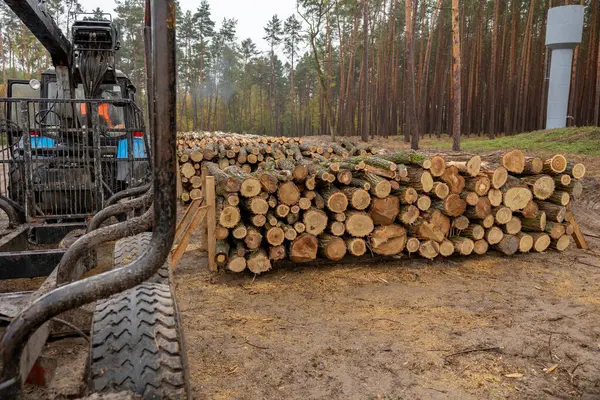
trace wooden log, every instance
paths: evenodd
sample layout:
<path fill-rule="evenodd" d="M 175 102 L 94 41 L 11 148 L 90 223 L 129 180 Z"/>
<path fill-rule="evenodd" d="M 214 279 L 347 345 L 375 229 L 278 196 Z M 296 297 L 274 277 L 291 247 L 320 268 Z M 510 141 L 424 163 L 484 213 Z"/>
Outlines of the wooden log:
<path fill-rule="evenodd" d="M 521 210 L 521 214 L 526 218 L 534 218 L 538 215 L 539 211 L 539 209 L 537 205 L 537 203 L 532 200 Z"/>
<path fill-rule="evenodd" d="M 337 236 L 343 236 L 345 232 L 345 226 L 343 222 L 337 221 L 331 221 L 328 226 L 328 230 L 332 235 Z"/>
<path fill-rule="evenodd" d="M 562 206 L 566 206 L 570 201 L 570 195 L 568 192 L 562 191 L 555 191 L 547 200 L 548 202 Z"/>
<path fill-rule="evenodd" d="M 409 237 L 407 240 L 406 247 L 405 245 L 406 250 L 409 254 L 414 253 L 418 251 L 420 247 L 420 243 L 419 239 L 413 237 Z"/>
<path fill-rule="evenodd" d="M 475 206 L 468 206 L 465 210 L 465 216 L 471 219 L 478 219 L 480 220 L 485 218 L 492 214 L 492 207 L 489 199 L 485 197 L 481 197 Z"/>
<path fill-rule="evenodd" d="M 399 221 L 406 225 L 410 225 L 414 223 L 418 218 L 420 213 L 418 208 L 413 205 L 404 205 L 400 206 L 399 213 L 397 217 Z"/>
<path fill-rule="evenodd" d="M 304 213 L 302 222 L 305 226 L 305 232 L 316 236 L 322 233 L 326 229 L 328 221 L 328 217 L 326 213 L 319 209 L 316 208 L 312 208 Z"/>
<path fill-rule="evenodd" d="M 504 236 L 504 232 L 499 228 L 495 226 L 490 227 L 492 228 L 487 229 L 484 237 L 485 239 L 490 245 L 494 245 L 498 243 L 502 240 Z"/>
<path fill-rule="evenodd" d="M 479 239 L 481 240 L 474 241 L 474 245 L 473 252 L 478 255 L 483 255 L 487 253 L 489 246 L 488 242 L 483 239 Z"/>
<path fill-rule="evenodd" d="M 432 165 L 428 168 L 432 176 L 437 177 L 439 177 L 443 174 L 446 167 L 446 163 L 443 157 L 439 156 L 434 156 L 430 158 L 431 164 Z"/>
<path fill-rule="evenodd" d="M 247 234 L 247 229 L 246 225 L 242 222 L 241 222 L 231 230 L 232 234 L 232 236 L 236 239 L 244 239 Z"/>
<path fill-rule="evenodd" d="M 450 191 L 448 187 L 445 183 L 439 182 L 434 182 L 432 191 L 435 196 L 439 199 L 444 199 L 449 195 Z"/>
<path fill-rule="evenodd" d="M 419 210 L 424 211 L 428 211 L 431 206 L 431 200 L 429 196 L 425 195 L 420 195 L 422 196 L 419 196 L 416 203 Z"/>
<path fill-rule="evenodd" d="M 294 228 L 294 229 L 298 234 L 303 233 L 305 232 L 306 228 L 304 223 L 298 221 L 293 224 Z"/>
<path fill-rule="evenodd" d="M 586 172 L 586 168 L 584 164 L 580 163 L 567 163 L 567 166 L 564 172 L 571 175 L 573 178 L 577 179 L 581 179 L 585 176 Z"/>
<path fill-rule="evenodd" d="M 259 249 L 254 252 L 250 254 L 247 260 L 247 266 L 250 271 L 256 274 L 264 273 L 270 270 L 272 266 L 269 258 L 266 253 L 264 249 Z"/>
<path fill-rule="evenodd" d="M 344 213 L 336 213 L 338 214 L 333 214 L 332 217 L 335 221 L 344 222 L 346 219 L 346 214 Z"/>
<path fill-rule="evenodd" d="M 455 247 L 453 242 L 447 239 L 444 239 L 439 245 L 439 255 L 443 257 L 450 257 L 455 251 Z"/>
<path fill-rule="evenodd" d="M 535 218 L 521 218 L 522 226 L 522 230 L 526 232 L 544 232 L 547 223 L 547 219 L 545 211 L 540 211 Z"/>
<path fill-rule="evenodd" d="M 466 202 L 460 198 L 459 194 L 452 193 L 443 200 L 436 200 L 432 201 L 431 207 L 440 211 L 447 216 L 454 217 L 462 215 L 465 211 L 467 206 Z"/>
<path fill-rule="evenodd" d="M 242 196 L 247 197 L 252 197 L 256 196 L 260 193 L 262 189 L 260 180 L 246 173 L 236 166 L 230 166 L 226 168 L 223 171 L 240 182 L 240 188 L 239 192 Z"/>
<path fill-rule="evenodd" d="M 476 176 L 480 173 L 481 167 L 481 158 L 478 154 L 473 156 L 468 156 L 467 160 L 465 157 L 455 157 L 451 156 L 445 157 L 450 160 L 446 162 L 446 166 L 453 166 L 457 168 L 462 174 L 466 174 L 472 177 Z"/>
<path fill-rule="evenodd" d="M 270 246 L 269 249 L 269 260 L 273 261 L 277 261 L 285 259 L 286 255 L 286 250 L 284 245 L 280 245 L 276 246 Z"/>
<path fill-rule="evenodd" d="M 214 234 L 216 240 L 222 240 L 226 239 L 229 235 L 230 230 L 229 229 L 217 224 L 215 227 Z"/>
<path fill-rule="evenodd" d="M 543 172 L 556 175 L 562 173 L 566 170 L 567 166 L 567 160 L 563 155 L 557 154 L 551 158 L 544 161 Z"/>
<path fill-rule="evenodd" d="M 298 232 L 293 227 L 288 225 L 284 225 L 283 229 L 284 231 L 285 240 L 292 241 L 297 238 Z"/>
<path fill-rule="evenodd" d="M 419 192 L 423 192 L 427 193 L 431 191 L 433 187 L 433 178 L 430 172 L 421 169 L 410 167 L 408 170 L 408 175 L 407 179 L 412 183 L 409 185 Z"/>
<path fill-rule="evenodd" d="M 262 215 L 266 215 L 269 209 L 269 206 L 267 201 L 260 197 L 254 197 L 252 198 L 247 198 L 242 200 L 241 202 L 244 208 L 251 212 L 253 214 Z"/>
<path fill-rule="evenodd" d="M 202 178 L 201 176 L 195 175 L 189 178 L 189 183 L 190 183 L 192 188 L 197 189 L 197 188 L 201 188 L 203 179 Z M 236 204 L 231 204 L 234 205 Z"/>
<path fill-rule="evenodd" d="M 319 245 L 319 253 L 324 257 L 330 260 L 334 261 L 338 261 L 342 259 L 345 255 L 347 251 L 346 244 L 343 239 L 339 237 L 326 234 L 321 234 L 318 239 Z"/>
<path fill-rule="evenodd" d="M 389 225 L 393 224 L 400 211 L 399 209 L 400 203 L 398 198 L 394 196 L 389 196 L 383 199 L 376 198 L 371 202 L 371 206 L 370 208 L 369 215 L 373 221 L 374 225 Z"/>
<path fill-rule="evenodd" d="M 340 183 L 344 185 L 349 185 L 351 182 L 353 178 L 352 172 L 350 170 L 344 169 L 339 171 L 338 171 L 336 175 L 336 180 Z"/>
<path fill-rule="evenodd" d="M 490 214 L 480 221 L 481 225 L 485 228 L 487 229 L 493 226 L 495 222 L 495 219 L 493 215 L 491 214 Z"/>
<path fill-rule="evenodd" d="M 512 211 L 517 211 L 521 210 L 526 207 L 528 203 L 532 200 L 533 196 L 531 192 L 528 188 L 522 187 L 512 187 L 514 188 L 505 189 L 503 197 L 503 204 L 507 207 Z"/>
<path fill-rule="evenodd" d="M 432 240 L 440 244 L 444 239 L 444 234 L 439 227 L 421 218 L 419 218 L 414 224 L 408 227 L 408 230 L 411 235 L 421 240 Z"/>
<path fill-rule="evenodd" d="M 519 249 L 520 240 L 516 236 L 506 234 L 500 242 L 495 245 L 494 248 L 499 251 L 506 255 L 512 255 L 516 253 Z"/>
<path fill-rule="evenodd" d="M 270 194 L 276 193 L 279 185 L 279 182 L 275 174 L 269 171 L 257 171 L 256 175 L 257 175 L 261 185 L 262 190 Z"/>
<path fill-rule="evenodd" d="M 519 174 L 523 172 L 525 167 L 525 158 L 524 153 L 520 150 L 516 149 L 502 155 L 501 160 L 502 165 L 507 171 Z"/>
<path fill-rule="evenodd" d="M 253 250 L 259 248 L 262 242 L 263 237 L 259 230 L 254 227 L 250 227 L 247 229 L 247 233 L 243 240 L 245 244 L 247 249 Z"/>
<path fill-rule="evenodd" d="M 342 193 L 346 196 L 349 206 L 357 210 L 364 210 L 368 207 L 371 202 L 371 197 L 367 190 L 355 187 L 345 187 L 341 189 Z"/>
<path fill-rule="evenodd" d="M 479 176 L 467 178 L 465 180 L 465 190 L 470 191 L 475 193 L 479 196 L 483 196 L 487 194 L 491 186 L 491 182 L 489 178 L 484 175 Z"/>
<path fill-rule="evenodd" d="M 557 239 L 552 239 L 551 242 L 550 247 L 560 252 L 564 251 L 569 247 L 570 243 L 570 236 L 566 235 L 564 235 Z"/>
<path fill-rule="evenodd" d="M 290 211 L 290 207 L 288 205 L 282 204 L 278 204 L 275 209 L 274 212 L 275 215 L 280 218 L 284 218 L 288 215 Z"/>
<path fill-rule="evenodd" d="M 366 181 L 370 184 L 370 193 L 379 198 L 384 198 L 388 196 L 391 192 L 391 186 L 389 181 L 380 177 L 376 175 L 370 174 L 365 174 L 364 177 Z"/>
<path fill-rule="evenodd" d="M 474 240 L 479 240 L 484 238 L 485 234 L 485 230 L 482 225 L 476 224 L 470 224 L 467 228 L 461 231 L 460 235 Z"/>
<path fill-rule="evenodd" d="M 550 236 L 545 233 L 541 232 L 532 232 L 528 234 L 532 237 L 533 241 L 533 247 L 534 251 L 538 252 L 542 252 L 544 251 L 550 246 L 551 240 Z"/>
<path fill-rule="evenodd" d="M 501 206 L 497 207 L 492 208 L 492 214 L 494 215 L 495 221 L 497 224 L 502 225 L 508 223 L 511 219 L 513 215 L 511 210 L 507 207 Z"/>
<path fill-rule="evenodd" d="M 392 255 L 399 254 L 404 248 L 407 240 L 406 229 L 399 225 L 393 224 L 395 225 L 389 225 L 377 227 L 373 232 L 371 236 L 371 248 L 374 253 L 381 255 Z"/>
<path fill-rule="evenodd" d="M 452 219 L 452 227 L 460 231 L 467 229 L 470 223 L 469 219 L 465 216 L 462 215 Z"/>
<path fill-rule="evenodd" d="M 332 186 L 322 191 L 322 195 L 325 201 L 326 208 L 335 213 L 342 213 L 347 209 L 348 205 L 348 199 L 345 194 L 336 188 Z"/>
<path fill-rule="evenodd" d="M 572 180 L 571 176 L 567 174 L 560 174 L 562 175 L 557 175 L 552 177 L 554 181 L 557 188 L 567 187 L 571 184 Z"/>
<path fill-rule="evenodd" d="M 418 198 L 418 194 L 414 188 L 410 187 L 401 187 L 401 188 L 393 192 L 392 194 L 397 196 L 399 199 L 401 204 L 412 204 L 416 202 Z"/>
<path fill-rule="evenodd" d="M 297 204 L 300 198 L 300 192 L 298 188 L 294 183 L 290 181 L 291 182 L 286 182 L 280 185 L 277 191 L 277 196 L 280 203 L 285 204 L 289 206 L 292 206 Z"/>
<path fill-rule="evenodd" d="M 346 222 L 345 220 L 346 231 L 350 235 L 356 237 L 364 237 L 369 235 L 373 231 L 374 227 L 373 221 L 365 212 L 353 211 L 347 211 L 346 214 Z"/>
<path fill-rule="evenodd" d="M 345 240 L 346 244 L 347 250 L 350 255 L 359 257 L 365 254 L 367 250 L 367 248 L 365 240 L 360 238 L 349 238 Z"/>
<path fill-rule="evenodd" d="M 311 207 L 312 203 L 311 200 L 305 197 L 301 197 L 298 202 L 298 205 L 301 210 L 307 210 Z"/>
<path fill-rule="evenodd" d="M 303 233 L 296 238 L 292 243 L 290 247 L 289 255 L 291 260 L 295 262 L 309 262 L 316 259 L 317 255 L 318 247 L 318 241 L 317 237 L 308 233 Z"/>
<path fill-rule="evenodd" d="M 501 190 L 497 189 L 490 189 L 487 195 L 488 199 L 489 200 L 491 205 L 495 207 L 501 205 L 503 200 L 504 195 L 503 194 Z"/>
<path fill-rule="evenodd" d="M 521 231 L 522 223 L 521 224 L 521 219 L 515 216 L 512 216 L 512 218 L 506 224 L 502 226 L 503 231 L 508 234 L 512 235 L 516 235 L 517 233 Z"/>
<path fill-rule="evenodd" d="M 360 188 L 367 191 L 370 191 L 371 185 L 369 182 L 363 179 L 353 178 L 349 186 L 356 187 Z"/>
<path fill-rule="evenodd" d="M 181 175 L 189 179 L 195 175 L 196 171 L 192 163 L 186 162 L 180 168 Z"/>
<path fill-rule="evenodd" d="M 527 253 L 528 252 L 532 249 L 534 241 L 532 236 L 530 234 L 522 232 L 519 232 L 514 235 L 519 239 L 519 252 L 523 253 Z"/>
<path fill-rule="evenodd" d="M 230 248 L 229 243 L 225 240 L 217 240 L 215 248 L 215 261 L 217 265 L 221 267 L 225 266 L 228 262 L 229 258 Z"/>
<path fill-rule="evenodd" d="M 450 218 L 443 214 L 438 210 L 430 210 L 422 216 L 428 221 L 428 222 L 434 226 L 445 236 L 449 235 L 452 225 Z"/>
<path fill-rule="evenodd" d="M 202 190 L 197 188 L 196 189 L 192 189 L 189 193 L 190 198 L 193 202 L 193 200 L 198 200 L 202 199 Z"/>
<path fill-rule="evenodd" d="M 543 169 L 544 160 L 542 158 L 538 157 L 526 157 L 525 160 L 525 167 L 523 173 L 523 174 L 532 175 L 536 175 L 541 173 Z"/>
<path fill-rule="evenodd" d="M 579 181 L 573 180 L 570 185 L 562 187 L 561 190 L 565 191 L 571 194 L 574 200 L 576 200 L 580 199 L 583 193 L 583 186 L 581 182 L 582 181 Z"/>
<path fill-rule="evenodd" d="M 565 207 L 547 202 L 538 202 L 538 206 L 540 210 L 545 212 L 547 219 L 551 221 L 556 222 L 562 223 L 565 217 L 567 211 Z"/>
<path fill-rule="evenodd" d="M 465 178 L 459 173 L 458 168 L 453 166 L 449 166 L 451 167 L 446 167 L 446 169 L 440 178 L 444 182 L 448 185 L 451 193 L 460 194 L 463 190 L 466 184 Z"/>
<path fill-rule="evenodd" d="M 549 221 L 551 222 L 546 222 L 546 226 L 544 231 L 550 235 L 551 239 L 553 239 L 557 240 L 561 237 L 565 235 L 566 231 L 564 225 L 559 223 Z"/>
<path fill-rule="evenodd" d="M 544 200 L 549 198 L 553 193 L 555 189 L 555 183 L 553 178 L 547 175 L 533 175 L 521 178 L 521 182 L 525 183 L 530 187 L 533 194 L 536 199 Z"/>
<path fill-rule="evenodd" d="M 428 241 L 421 242 L 419 248 L 419 254 L 423 257 L 429 259 L 434 259 L 439 253 L 439 245 L 436 241 L 426 240 Z"/>
<path fill-rule="evenodd" d="M 473 251 L 474 247 L 474 243 L 471 239 L 464 237 L 459 237 L 455 236 L 450 238 L 450 240 L 454 245 L 455 252 L 461 255 L 470 255 Z"/>
<path fill-rule="evenodd" d="M 285 239 L 285 234 L 282 228 L 277 226 L 268 229 L 266 233 L 266 239 L 269 244 L 273 246 L 277 246 L 282 245 Z"/>
<path fill-rule="evenodd" d="M 237 179 L 229 175 L 220 169 L 216 163 L 210 162 L 203 162 L 201 167 L 206 168 L 209 175 L 215 177 L 215 187 L 217 194 L 221 194 L 227 192 L 231 193 L 238 192 L 241 188 L 241 182 Z M 195 174 L 195 168 L 194 171 Z"/>
<path fill-rule="evenodd" d="M 482 173 L 488 176 L 491 182 L 491 187 L 495 189 L 500 189 L 506 182 L 508 175 L 507 169 L 501 166 L 489 165 L 484 169 L 482 169 Z"/>
<path fill-rule="evenodd" d="M 232 250 L 229 257 L 229 261 L 226 268 L 230 271 L 233 272 L 238 273 L 242 272 L 246 269 L 247 265 L 247 261 L 245 257 L 236 255 L 234 250 Z"/>

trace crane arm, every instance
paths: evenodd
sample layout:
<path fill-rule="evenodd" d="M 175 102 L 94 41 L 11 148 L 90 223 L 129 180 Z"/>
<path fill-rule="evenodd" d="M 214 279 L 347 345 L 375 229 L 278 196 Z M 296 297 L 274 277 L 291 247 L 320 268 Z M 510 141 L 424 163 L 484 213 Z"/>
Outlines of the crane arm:
<path fill-rule="evenodd" d="M 71 58 L 70 57 L 72 47 L 70 43 L 56 24 L 47 11 L 43 2 L 35 0 L 4 0 L 4 1 L 42 44 L 50 54 L 54 65 L 57 67 L 64 66 L 69 66 Z"/>

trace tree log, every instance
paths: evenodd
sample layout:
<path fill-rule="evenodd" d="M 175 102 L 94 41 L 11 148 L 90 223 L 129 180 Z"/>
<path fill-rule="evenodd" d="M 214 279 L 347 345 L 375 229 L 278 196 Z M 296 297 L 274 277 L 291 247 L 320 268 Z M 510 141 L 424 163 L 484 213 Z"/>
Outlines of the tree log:
<path fill-rule="evenodd" d="M 374 227 L 373 220 L 365 212 L 353 211 L 347 211 L 346 214 L 346 222 L 345 220 L 346 231 L 350 235 L 356 237 L 364 237 L 369 235 L 373 231 Z"/>
<path fill-rule="evenodd" d="M 361 256 L 365 254 L 367 250 L 367 248 L 365 240 L 360 238 L 350 238 L 346 239 L 346 246 L 349 254 L 353 255 L 354 256 Z"/>
<path fill-rule="evenodd" d="M 247 262 L 247 266 L 250 271 L 256 274 L 264 273 L 271 269 L 271 263 L 264 249 L 259 249 L 249 255 Z"/>
<path fill-rule="evenodd" d="M 303 233 L 296 238 L 292 243 L 290 247 L 289 255 L 291 260 L 295 262 L 309 262 L 316 259 L 318 247 L 318 241 L 317 237 L 308 233 Z"/>
<path fill-rule="evenodd" d="M 499 251 L 506 255 L 512 255 L 516 253 L 519 249 L 520 240 L 516 236 L 506 234 L 500 242 L 495 245 L 494 248 Z"/>
<path fill-rule="evenodd" d="M 374 225 L 389 225 L 393 224 L 400 211 L 399 209 L 400 203 L 398 198 L 394 196 L 389 196 L 383 199 L 377 198 L 372 200 L 369 215 L 373 221 Z"/>
<path fill-rule="evenodd" d="M 371 248 L 374 253 L 382 255 L 392 255 L 399 254 L 404 249 L 407 239 L 406 231 L 405 228 L 399 225 L 387 225 L 385 226 L 377 227 L 373 232 L 371 236 Z"/>

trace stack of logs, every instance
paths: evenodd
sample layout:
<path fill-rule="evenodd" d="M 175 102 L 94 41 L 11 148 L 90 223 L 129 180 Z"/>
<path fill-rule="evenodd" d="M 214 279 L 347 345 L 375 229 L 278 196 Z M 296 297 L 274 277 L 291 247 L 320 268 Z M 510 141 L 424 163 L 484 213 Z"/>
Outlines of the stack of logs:
<path fill-rule="evenodd" d="M 255 137 L 231 134 L 183 135 L 178 142 L 182 186 L 181 199 L 185 201 L 201 197 L 202 170 L 215 178 L 217 225 L 216 263 L 234 273 L 248 269 L 254 273 L 266 272 L 277 261 L 309 262 L 320 256 L 336 262 L 346 256 L 416 254 L 429 259 L 440 256 L 484 254 L 491 248 L 508 255 L 533 251 L 542 252 L 549 248 L 564 252 L 576 227 L 572 215 L 572 200 L 582 196 L 581 178 L 585 175 L 585 165 L 570 163 L 560 154 L 548 159 L 526 156 L 518 150 L 483 157 L 467 154 L 422 154 L 414 152 L 388 153 L 345 141 L 329 144 L 323 148 L 302 143 L 297 139 Z"/>

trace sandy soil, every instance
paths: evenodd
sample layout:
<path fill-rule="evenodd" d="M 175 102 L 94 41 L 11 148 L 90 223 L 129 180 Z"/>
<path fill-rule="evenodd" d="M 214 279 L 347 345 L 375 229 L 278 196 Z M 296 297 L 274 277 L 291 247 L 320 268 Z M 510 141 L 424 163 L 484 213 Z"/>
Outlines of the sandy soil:
<path fill-rule="evenodd" d="M 391 399 L 406 398 L 437 399 L 501 398 L 518 399 L 551 398 L 600 398 L 600 258 L 597 252 L 600 240 L 590 237 L 591 251 L 573 249 L 561 254 L 554 252 L 503 257 L 495 253 L 484 257 L 455 258 L 432 262 L 410 259 L 373 264 L 313 265 L 279 268 L 263 276 L 208 273 L 200 252 L 190 252 L 182 259 L 176 278 L 176 290 L 183 321 L 194 396 L 201 399 L 246 399 L 269 398 L 304 399 Z M 599 220 L 596 211 L 579 209 L 577 215 L 585 232 L 600 235 Z"/>

